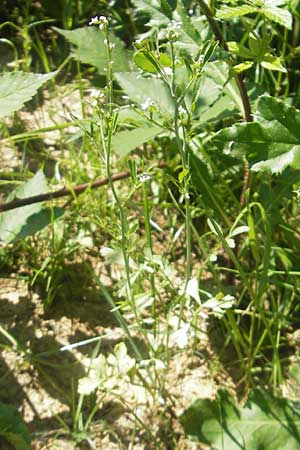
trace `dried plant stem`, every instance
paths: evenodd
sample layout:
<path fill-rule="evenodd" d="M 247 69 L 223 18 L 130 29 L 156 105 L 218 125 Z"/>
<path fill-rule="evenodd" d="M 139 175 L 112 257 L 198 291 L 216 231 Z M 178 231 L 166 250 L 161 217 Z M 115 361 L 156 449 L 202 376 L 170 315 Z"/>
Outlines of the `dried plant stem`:
<path fill-rule="evenodd" d="M 55 191 L 24 198 L 19 198 L 6 203 L 0 205 L 0 213 L 17 208 L 32 204 L 50 200 L 67 196 L 77 197 L 88 189 L 94 189 L 109 184 L 109 177 L 104 177 L 103 179 L 98 179 L 91 183 L 86 183 L 68 188 L 63 188 L 59 190 Z M 128 178 L 132 175 L 129 171 L 125 171 L 114 174 L 110 177 L 113 182 L 124 179 Z M 158 160 L 154 167 L 161 168 L 165 168 L 167 164 Z M 142 169 L 138 169 L 137 173 L 142 173 Z"/>

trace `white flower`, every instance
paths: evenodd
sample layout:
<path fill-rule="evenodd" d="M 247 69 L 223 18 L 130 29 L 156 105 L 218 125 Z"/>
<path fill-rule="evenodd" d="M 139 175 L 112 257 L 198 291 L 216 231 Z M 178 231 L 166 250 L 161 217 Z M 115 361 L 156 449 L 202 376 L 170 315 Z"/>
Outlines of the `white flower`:
<path fill-rule="evenodd" d="M 107 18 L 104 16 L 100 16 L 99 19 L 99 29 L 101 30 L 105 30 L 103 29 L 107 28 L 108 22 Z"/>
<path fill-rule="evenodd" d="M 171 334 L 171 341 L 175 344 L 176 344 L 178 348 L 182 349 L 186 347 L 188 343 L 190 324 L 184 324 L 182 327 L 175 331 Z"/>
<path fill-rule="evenodd" d="M 152 101 L 150 97 L 148 97 L 145 101 L 145 102 L 141 104 L 141 106 L 142 110 L 146 110 L 150 108 L 152 106 L 154 106 L 154 102 Z"/>
<path fill-rule="evenodd" d="M 145 182 L 150 180 L 151 178 L 147 173 L 143 173 L 139 176 L 139 180 L 141 183 L 145 183 Z"/>
<path fill-rule="evenodd" d="M 108 24 L 108 21 L 106 17 L 104 16 L 96 16 L 92 18 L 91 19 L 89 23 L 90 26 L 97 25 L 99 25 L 99 29 L 102 30 L 106 29 Z"/>
<path fill-rule="evenodd" d="M 178 30 L 180 30 L 182 25 L 182 22 L 173 20 L 168 24 L 166 31 L 166 35 L 168 40 L 173 41 L 175 41 L 179 36 Z"/>
<path fill-rule="evenodd" d="M 99 385 L 100 381 L 99 379 L 95 379 L 88 377 L 84 377 L 80 379 L 79 378 L 78 387 L 78 393 L 82 395 L 88 395 L 95 391 Z"/>
<path fill-rule="evenodd" d="M 108 364 L 112 366 L 120 375 L 128 373 L 135 365 L 135 360 L 128 355 L 126 345 L 123 343 L 119 343 L 121 344 L 117 344 L 114 348 L 114 354 L 110 354 L 107 358 L 107 360 Z"/>
<path fill-rule="evenodd" d="M 97 25 L 99 22 L 98 16 L 96 16 L 92 18 L 91 19 L 89 23 L 89 26 Z"/>
<path fill-rule="evenodd" d="M 163 69 L 163 73 L 168 76 L 168 75 L 172 75 L 173 73 L 173 71 L 171 67 L 166 67 Z"/>
<path fill-rule="evenodd" d="M 226 238 L 226 241 L 229 247 L 231 248 L 235 248 L 235 243 L 234 239 L 230 238 Z"/>
<path fill-rule="evenodd" d="M 182 22 L 174 20 L 172 20 L 168 25 L 168 27 L 167 28 L 171 30 L 175 30 L 174 31 L 178 29 L 181 29 L 182 25 Z"/>
<path fill-rule="evenodd" d="M 196 300 L 198 304 L 201 304 L 200 296 L 199 295 L 199 291 L 198 280 L 195 278 L 191 278 L 188 282 L 186 288 L 186 294 L 187 294 L 195 300 Z"/>
<path fill-rule="evenodd" d="M 94 391 L 106 378 L 107 374 L 107 364 L 105 356 L 101 354 L 96 358 L 91 361 L 89 360 L 84 362 L 85 366 L 89 365 L 89 370 L 87 376 L 80 379 L 78 385 L 78 393 L 84 395 L 88 395 Z"/>
<path fill-rule="evenodd" d="M 179 114 L 185 114 L 186 112 L 185 108 L 181 105 L 178 107 L 178 110 Z"/>

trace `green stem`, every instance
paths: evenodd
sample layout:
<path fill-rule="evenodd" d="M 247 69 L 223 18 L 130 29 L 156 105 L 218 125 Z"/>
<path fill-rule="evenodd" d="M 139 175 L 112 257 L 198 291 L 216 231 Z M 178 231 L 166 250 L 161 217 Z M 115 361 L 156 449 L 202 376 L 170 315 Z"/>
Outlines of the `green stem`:
<path fill-rule="evenodd" d="M 182 167 L 185 174 L 183 181 L 183 191 L 185 206 L 185 221 L 186 243 L 186 283 L 188 282 L 191 276 L 192 268 L 192 243 L 191 222 L 192 224 L 191 215 L 191 211 L 189 187 L 190 181 L 190 168 L 188 151 L 186 143 L 185 129 L 182 125 L 180 130 L 179 122 L 179 103 L 176 94 L 175 65 L 175 58 L 173 42 L 170 42 L 172 65 L 172 72 L 173 72 L 171 84 L 168 84 L 171 96 L 174 102 L 174 127 L 175 137 L 179 152 L 181 157 Z"/>
<path fill-rule="evenodd" d="M 152 241 L 150 225 L 150 216 L 149 209 L 148 194 L 147 181 L 142 183 L 143 196 L 143 200 L 145 220 L 145 228 L 147 245 L 149 249 L 150 253 L 151 261 L 153 256 L 152 245 Z M 154 326 L 154 338 L 157 334 L 157 312 L 156 295 L 155 280 L 155 276 L 154 272 L 150 274 L 151 294 L 153 299 L 152 308 L 152 315 Z"/>

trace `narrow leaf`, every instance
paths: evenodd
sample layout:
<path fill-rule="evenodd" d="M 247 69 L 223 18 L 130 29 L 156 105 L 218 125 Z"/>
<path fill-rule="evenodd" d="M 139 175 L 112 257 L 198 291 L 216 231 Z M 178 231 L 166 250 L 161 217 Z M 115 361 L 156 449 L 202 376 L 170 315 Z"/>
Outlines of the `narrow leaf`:
<path fill-rule="evenodd" d="M 200 47 L 203 43 L 203 41 L 197 29 L 195 28 L 193 23 L 187 13 L 183 3 L 182 0 L 178 0 L 177 5 L 177 11 L 180 17 L 180 19 L 182 23 L 182 28 L 186 35 Z"/>

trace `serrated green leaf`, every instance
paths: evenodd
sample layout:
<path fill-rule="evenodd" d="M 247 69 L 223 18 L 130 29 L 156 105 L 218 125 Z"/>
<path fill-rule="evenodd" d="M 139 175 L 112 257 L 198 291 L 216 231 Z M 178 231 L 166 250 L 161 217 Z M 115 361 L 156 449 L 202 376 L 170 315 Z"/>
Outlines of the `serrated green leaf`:
<path fill-rule="evenodd" d="M 151 127 L 143 127 L 128 131 L 123 131 L 116 134 L 112 137 L 112 149 L 121 157 L 123 157 L 138 146 L 154 138 L 163 131 L 161 127 L 153 126 Z"/>
<path fill-rule="evenodd" d="M 216 16 L 219 19 L 231 19 L 244 16 L 245 15 L 253 13 L 257 11 L 257 8 L 253 6 L 247 5 L 238 6 L 234 7 L 224 5 L 217 11 Z"/>
<path fill-rule="evenodd" d="M 11 405 L 0 403 L 0 436 L 2 436 L 17 450 L 30 450 L 31 446 L 30 445 L 31 440 L 30 435 L 21 415 L 15 407 Z"/>
<path fill-rule="evenodd" d="M 271 21 L 275 22 L 287 28 L 288 29 L 292 29 L 292 16 L 290 12 L 286 9 L 282 8 L 279 8 L 276 6 L 266 2 L 266 3 L 263 7 L 262 11 L 265 16 Z"/>
<path fill-rule="evenodd" d="M 207 399 L 196 400 L 184 413 L 181 418 L 186 434 L 201 442 L 211 445 L 214 450 L 239 450 L 243 449 L 248 450 L 268 449 L 277 450 L 298 450 L 300 445 L 300 414 L 299 403 L 291 402 L 284 398 L 279 398 L 264 390 L 254 389 L 250 394 L 246 404 L 242 406 L 236 404 L 227 391 L 219 391 L 217 399 L 213 400 Z"/>
<path fill-rule="evenodd" d="M 126 72 L 122 73 L 114 73 L 116 79 L 122 88 L 132 101 L 141 105 L 150 100 L 152 101 L 156 108 L 158 108 L 163 113 L 168 116 L 173 116 L 174 112 L 174 103 L 167 88 L 162 80 L 151 78 L 138 78 L 138 74 L 131 72 Z"/>
<path fill-rule="evenodd" d="M 89 27 L 85 27 L 72 30 L 65 30 L 53 27 L 56 31 L 65 37 L 73 46 L 72 51 L 72 55 L 82 63 L 91 65 L 97 68 L 98 72 L 102 74 L 106 73 L 105 69 L 107 68 L 107 51 L 104 43 L 105 35 L 103 31 L 99 30 L 99 28 Z M 112 50 L 112 58 L 114 62 L 114 70 L 118 72 L 125 72 L 130 70 L 131 52 L 125 49 L 124 45 L 120 39 L 111 33 L 110 34 L 110 41 L 114 44 L 114 48 Z"/>
<path fill-rule="evenodd" d="M 181 0 L 177 0 L 177 6 L 176 10 L 179 14 L 182 25 L 182 28 L 186 35 L 199 46 L 202 46 L 203 42 L 199 33 L 197 29 L 195 28 L 193 23 L 187 13 L 183 3 Z"/>
<path fill-rule="evenodd" d="M 256 171 L 265 170 L 274 173 L 280 173 L 288 166 L 298 169 L 300 168 L 300 112 L 282 101 L 269 96 L 264 96 L 259 99 L 257 107 L 256 120 L 254 123 L 238 124 L 226 129 L 222 130 L 214 136 L 214 140 L 217 144 L 223 146 L 224 151 L 237 156 L 247 155 L 251 160 L 257 162 L 252 166 L 252 170 Z"/>
<path fill-rule="evenodd" d="M 21 71 L 16 72 L 5 72 L 0 75 L 0 117 L 6 116 L 18 110 L 37 93 L 38 90 L 43 84 L 54 76 L 56 72 L 45 74 L 26 73 Z"/>

